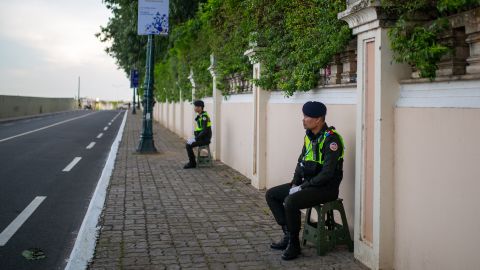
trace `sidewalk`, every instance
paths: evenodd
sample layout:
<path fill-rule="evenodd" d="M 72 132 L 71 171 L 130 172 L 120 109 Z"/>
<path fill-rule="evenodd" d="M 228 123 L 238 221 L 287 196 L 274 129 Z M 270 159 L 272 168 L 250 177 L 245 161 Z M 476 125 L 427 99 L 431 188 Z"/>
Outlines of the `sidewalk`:
<path fill-rule="evenodd" d="M 141 124 L 140 113 L 134 116 L 129 113 L 112 175 L 101 220 L 101 229 L 93 260 L 88 269 L 367 269 L 354 259 L 352 254 L 342 247 L 335 250 L 322 257 L 316 255 L 315 249 L 311 246 L 303 248 L 301 257 L 292 261 L 284 261 L 280 259 L 281 251 L 270 250 L 269 245 L 272 240 L 278 240 L 281 235 L 280 227 L 275 223 L 264 198 L 264 191 L 258 191 L 250 185 L 250 180 L 222 163 L 216 162 L 213 168 L 205 168 L 185 170 L 182 168 L 187 159 L 183 140 L 155 122 L 154 127 L 155 144 L 160 155 L 139 155 L 135 153 L 139 138 Z"/>

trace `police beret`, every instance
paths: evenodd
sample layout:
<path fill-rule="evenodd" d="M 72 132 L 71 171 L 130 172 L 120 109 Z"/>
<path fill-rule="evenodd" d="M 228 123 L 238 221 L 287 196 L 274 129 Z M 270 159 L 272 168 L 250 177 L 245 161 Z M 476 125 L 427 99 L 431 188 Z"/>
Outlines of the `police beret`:
<path fill-rule="evenodd" d="M 194 106 L 200 107 L 204 107 L 204 102 L 201 100 L 197 100 L 193 102 Z"/>
<path fill-rule="evenodd" d="M 323 117 L 326 115 L 327 109 L 325 105 L 323 103 L 315 101 L 307 101 L 303 106 L 302 110 L 305 115 L 309 117 L 317 118 L 319 117 Z"/>

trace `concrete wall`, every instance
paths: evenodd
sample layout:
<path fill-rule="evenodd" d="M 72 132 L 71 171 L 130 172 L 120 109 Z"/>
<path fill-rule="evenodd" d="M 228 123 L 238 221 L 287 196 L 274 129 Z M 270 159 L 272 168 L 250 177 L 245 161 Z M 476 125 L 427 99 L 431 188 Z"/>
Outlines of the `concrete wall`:
<path fill-rule="evenodd" d="M 182 130 L 183 128 L 182 123 L 181 121 L 177 121 L 177 119 L 180 119 L 182 115 L 183 111 L 182 104 L 180 103 L 176 103 L 174 104 L 175 110 L 174 108 L 175 114 L 175 120 L 174 125 L 175 129 L 175 133 L 181 136 L 183 132 Z"/>
<path fill-rule="evenodd" d="M 253 102 L 236 101 L 231 96 L 229 101 L 222 101 L 221 130 L 221 145 L 220 160 L 229 166 L 235 169 L 244 175 L 250 178 L 252 177 L 253 157 L 252 149 L 254 133 L 253 132 Z M 251 94 L 247 97 L 251 99 Z"/>
<path fill-rule="evenodd" d="M 268 188 L 291 181 L 298 157 L 301 152 L 305 131 L 302 124 L 303 115 L 301 110 L 304 103 L 308 98 L 325 101 L 328 107 L 327 124 L 335 126 L 344 138 L 347 147 L 345 156 L 344 171 L 344 179 L 341 185 L 340 197 L 343 198 L 349 224 L 353 234 L 354 201 L 355 147 L 356 108 L 351 99 L 355 92 L 352 87 L 347 92 L 323 90 L 316 90 L 299 98 L 285 98 L 278 92 L 267 104 L 266 131 L 266 187 Z M 232 95 L 226 99 L 222 98 L 221 105 L 222 112 L 220 116 L 213 115 L 213 100 L 209 98 L 204 99 L 205 109 L 212 118 L 212 123 L 215 117 L 220 117 L 221 133 L 221 145 L 219 155 L 221 161 L 251 179 L 253 178 L 254 145 L 253 94 L 241 95 Z M 169 114 L 169 129 L 184 138 L 192 137 L 194 112 L 190 102 L 185 102 L 183 109 L 183 119 L 181 119 L 180 104 L 159 104 L 160 109 Z M 339 102 L 330 100 L 324 95 L 326 91 L 333 97 L 349 95 L 349 104 L 334 104 Z M 155 114 L 156 119 L 160 119 L 160 123 L 166 127 L 165 115 Z M 175 112 L 175 119 L 171 117 L 172 111 L 164 108 L 166 106 L 177 106 Z M 177 126 L 181 125 L 185 128 L 183 134 Z"/>
<path fill-rule="evenodd" d="M 0 119 L 5 118 L 10 118 L 34 115 L 45 113 L 50 113 L 54 112 L 75 110 L 77 107 L 77 101 L 72 98 L 48 98 L 34 97 L 12 96 L 8 96 L 0 95 Z"/>
<path fill-rule="evenodd" d="M 480 144 L 478 140 L 480 136 L 480 109 L 456 108 L 397 108 L 395 120 L 395 269 L 480 269 L 480 259 L 477 248 L 480 241 L 480 207 L 480 197 L 477 193 L 480 189 Z"/>
<path fill-rule="evenodd" d="M 476 195 L 480 189 L 479 175 L 480 145 L 477 141 L 480 136 L 480 93 L 478 89 L 479 81 L 407 84 L 401 86 L 400 94 L 393 112 L 394 116 L 393 177 L 394 192 L 392 213 L 394 226 L 393 234 L 394 266 L 386 269 L 479 269 L 480 257 L 476 255 L 476 244 L 480 242 L 480 207 L 480 197 Z M 278 93 L 271 93 L 266 104 L 266 188 L 290 181 L 302 146 L 304 133 L 301 108 L 306 100 L 321 100 L 328 106 L 327 124 L 336 127 L 345 140 L 346 146 L 343 180 L 340 189 L 340 196 L 343 200 L 352 235 L 355 223 L 359 217 L 354 215 L 356 204 L 356 187 L 355 176 L 357 151 L 361 148 L 356 144 L 358 111 L 356 100 L 358 93 L 356 87 L 344 88 L 319 89 L 287 98 Z M 221 133 L 219 160 L 253 180 L 253 149 L 254 133 L 253 94 L 232 95 L 221 101 L 221 116 L 213 116 L 213 100 L 205 99 L 206 109 L 213 119 L 220 117 Z M 184 125 L 183 138 L 191 137 L 193 132 L 193 106 L 188 102 L 184 102 L 182 120 L 176 106 L 174 122 L 170 129 L 182 136 L 177 126 Z M 164 115 L 155 114 L 156 118 L 166 123 L 166 113 L 172 114 L 166 107 L 180 105 L 160 104 L 159 109 Z"/>
<path fill-rule="evenodd" d="M 193 106 L 190 102 L 186 101 L 184 103 L 184 115 L 183 119 L 184 131 L 183 138 L 187 139 L 193 137 L 194 127 L 194 119 L 195 115 Z"/>

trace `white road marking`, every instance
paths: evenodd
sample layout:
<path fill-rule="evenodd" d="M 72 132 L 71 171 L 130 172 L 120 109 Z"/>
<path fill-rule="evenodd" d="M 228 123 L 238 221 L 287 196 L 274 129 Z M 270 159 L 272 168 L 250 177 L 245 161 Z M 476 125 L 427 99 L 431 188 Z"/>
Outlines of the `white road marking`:
<path fill-rule="evenodd" d="M 61 171 L 65 172 L 68 172 L 83 158 L 79 157 L 75 157 L 70 164 L 66 165 L 68 166 L 66 167 Z"/>
<path fill-rule="evenodd" d="M 46 197 L 47 196 L 37 196 L 15 219 L 6 227 L 0 235 L 0 246 L 4 246 L 9 240 L 23 224 L 43 201 Z"/>
<path fill-rule="evenodd" d="M 122 138 L 127 117 L 127 113 L 125 113 L 115 139 L 112 144 L 111 149 L 97 185 L 89 204 L 88 209 L 76 238 L 74 246 L 68 260 L 65 270 L 87 269 L 87 263 L 93 258 L 93 254 L 95 249 L 95 245 L 99 231 L 97 224 L 104 205 L 107 189 L 114 166 L 119 145 Z"/>
<path fill-rule="evenodd" d="M 0 140 L 0 142 L 3 142 L 11 139 L 29 134 L 35 132 L 48 128 L 65 123 L 71 121 L 88 116 L 91 113 L 84 115 L 70 119 L 59 122 L 51 125 L 47 126 L 34 130 L 23 133 L 13 136 L 6 138 Z"/>
<path fill-rule="evenodd" d="M 101 133 L 95 138 L 101 138 L 103 135 L 103 133 Z"/>
<path fill-rule="evenodd" d="M 92 149 L 96 143 L 97 142 L 92 142 L 85 148 L 88 149 Z"/>
<path fill-rule="evenodd" d="M 113 124 L 110 122 L 107 124 L 110 126 Z"/>
<path fill-rule="evenodd" d="M 104 131 L 108 130 L 108 127 L 104 127 Z"/>

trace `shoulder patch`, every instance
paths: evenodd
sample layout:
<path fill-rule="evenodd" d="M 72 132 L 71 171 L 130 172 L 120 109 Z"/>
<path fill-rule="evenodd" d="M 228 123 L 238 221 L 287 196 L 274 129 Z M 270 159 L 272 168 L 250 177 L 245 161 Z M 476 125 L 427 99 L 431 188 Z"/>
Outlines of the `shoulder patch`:
<path fill-rule="evenodd" d="M 338 149 L 338 144 L 335 142 L 331 142 L 329 146 L 330 150 L 335 151 L 339 150 Z"/>

